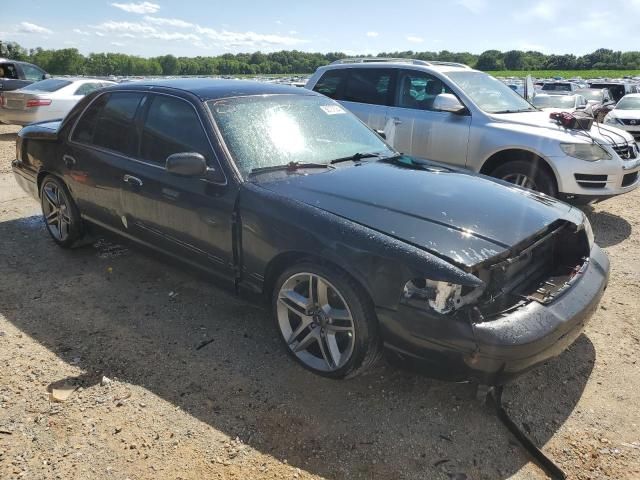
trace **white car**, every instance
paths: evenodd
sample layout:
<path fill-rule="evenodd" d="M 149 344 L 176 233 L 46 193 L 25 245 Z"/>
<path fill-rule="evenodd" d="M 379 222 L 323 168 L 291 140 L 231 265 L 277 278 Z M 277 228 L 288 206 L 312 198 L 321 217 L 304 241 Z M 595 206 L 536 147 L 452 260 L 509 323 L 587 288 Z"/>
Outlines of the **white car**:
<path fill-rule="evenodd" d="M 369 59 L 343 60 L 318 68 L 305 87 L 322 93 L 338 101 L 373 129 L 384 133 L 388 141 L 399 151 L 413 156 L 456 165 L 551 195 L 586 202 L 625 193 L 639 187 L 640 155 L 633 137 L 628 132 L 606 125 L 596 124 L 588 131 L 567 129 L 550 119 L 549 113 L 538 110 L 501 81 L 487 74 L 464 65 L 445 62 L 397 59 Z"/>
<path fill-rule="evenodd" d="M 30 123 L 63 118 L 85 95 L 97 89 L 109 86 L 116 83 L 104 80 L 92 79 L 50 78 L 29 85 L 18 90 L 3 92 L 0 98 L 0 123 L 20 125 L 26 125 Z"/>
<path fill-rule="evenodd" d="M 582 95 L 553 95 L 538 93 L 533 99 L 531 103 L 536 107 L 543 111 L 552 112 L 573 112 L 586 109 L 588 102 Z"/>
<path fill-rule="evenodd" d="M 608 113 L 604 120 L 605 124 L 614 126 L 625 130 L 634 136 L 635 139 L 640 141 L 640 94 L 627 94 L 619 101 L 614 109 Z"/>

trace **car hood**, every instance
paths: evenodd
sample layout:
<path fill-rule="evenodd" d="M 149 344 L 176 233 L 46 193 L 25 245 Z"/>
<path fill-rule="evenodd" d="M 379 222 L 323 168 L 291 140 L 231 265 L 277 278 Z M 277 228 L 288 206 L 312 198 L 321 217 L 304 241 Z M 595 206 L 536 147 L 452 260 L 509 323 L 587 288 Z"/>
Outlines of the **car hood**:
<path fill-rule="evenodd" d="M 277 180 L 262 181 L 259 185 L 271 191 L 332 213 L 424 249 L 465 267 L 471 267 L 503 253 L 539 233 L 558 219 L 566 219 L 578 224 L 582 222 L 582 214 L 568 205 L 552 198 L 484 177 L 444 167 L 430 168 L 411 168 L 395 162 L 373 161 L 357 166 L 340 166 L 334 170 L 282 173 Z"/>
<path fill-rule="evenodd" d="M 540 130 L 536 133 L 543 134 L 545 130 L 549 131 L 549 136 L 555 139 L 562 139 L 562 141 L 581 143 L 591 143 L 591 140 L 585 136 L 583 132 L 576 130 L 575 131 L 566 129 L 554 121 L 549 118 L 550 113 L 546 111 L 536 111 L 534 112 L 525 112 L 505 114 L 495 114 L 489 115 L 493 120 L 499 122 L 503 122 L 520 125 L 538 127 Z M 618 138 L 618 144 L 621 134 L 627 142 L 633 142 L 633 138 L 629 134 L 618 129 L 614 129 L 602 124 L 596 124 L 595 121 L 589 133 L 596 140 L 601 143 L 608 144 L 612 143 L 611 138 Z"/>
<path fill-rule="evenodd" d="M 627 119 L 640 119 L 640 110 L 619 110 L 614 109 L 610 113 L 614 118 Z"/>

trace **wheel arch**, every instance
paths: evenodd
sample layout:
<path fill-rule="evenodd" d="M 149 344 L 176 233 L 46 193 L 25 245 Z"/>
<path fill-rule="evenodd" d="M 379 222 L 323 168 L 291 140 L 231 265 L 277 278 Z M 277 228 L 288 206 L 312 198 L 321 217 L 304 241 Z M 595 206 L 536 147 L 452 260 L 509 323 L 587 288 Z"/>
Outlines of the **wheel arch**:
<path fill-rule="evenodd" d="M 512 160 L 517 160 L 534 161 L 551 176 L 555 183 L 556 191 L 561 192 L 561 186 L 559 182 L 559 176 L 549 161 L 538 152 L 524 148 L 519 147 L 515 148 L 507 148 L 495 152 L 486 159 L 478 172 L 485 175 L 491 176 L 492 172 L 501 165 Z"/>
<path fill-rule="evenodd" d="M 270 260 L 265 269 L 263 285 L 263 294 L 266 299 L 270 300 L 276 282 L 279 276 L 288 268 L 303 261 L 311 261 L 334 268 L 349 277 L 360 290 L 365 294 L 368 301 L 374 306 L 373 296 L 363 279 L 360 279 L 345 267 L 340 265 L 338 262 L 326 257 L 303 251 L 287 251 L 278 254 Z"/>

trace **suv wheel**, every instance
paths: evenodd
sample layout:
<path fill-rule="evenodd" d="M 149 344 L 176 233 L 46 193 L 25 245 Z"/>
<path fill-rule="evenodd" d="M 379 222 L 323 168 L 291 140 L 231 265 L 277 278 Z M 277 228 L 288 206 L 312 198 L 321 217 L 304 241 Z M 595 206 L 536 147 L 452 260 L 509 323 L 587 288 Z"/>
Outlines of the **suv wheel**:
<path fill-rule="evenodd" d="M 537 162 L 533 161 L 513 160 L 504 163 L 495 169 L 491 174 L 492 176 L 525 188 L 541 192 L 551 196 L 556 196 L 557 192 L 554 179 L 545 169 L 541 168 Z"/>

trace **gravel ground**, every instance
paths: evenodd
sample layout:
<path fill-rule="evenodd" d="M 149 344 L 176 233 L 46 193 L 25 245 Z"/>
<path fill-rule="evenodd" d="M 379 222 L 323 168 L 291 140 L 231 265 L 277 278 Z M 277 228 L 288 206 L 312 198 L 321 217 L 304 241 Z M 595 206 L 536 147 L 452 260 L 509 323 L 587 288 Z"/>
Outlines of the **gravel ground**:
<path fill-rule="evenodd" d="M 110 237 L 72 251 L 63 251 L 49 239 L 38 216 L 39 206 L 16 186 L 10 172 L 16 128 L 0 126 L 0 479 L 309 479 L 546 479 L 488 408 L 475 400 L 472 386 L 439 382 L 382 364 L 365 375 L 349 381 L 332 381 L 309 374 L 286 357 L 278 343 L 267 311 L 239 298 L 185 268 Z M 640 289 L 639 228 L 640 191 L 587 208 L 598 240 L 612 259 L 612 278 L 601 306 L 584 334 L 568 352 L 505 388 L 508 412 L 573 479 L 640 479 L 640 388 L 638 310 Z M 65 402 L 54 402 L 52 398 L 69 395 Z"/>

